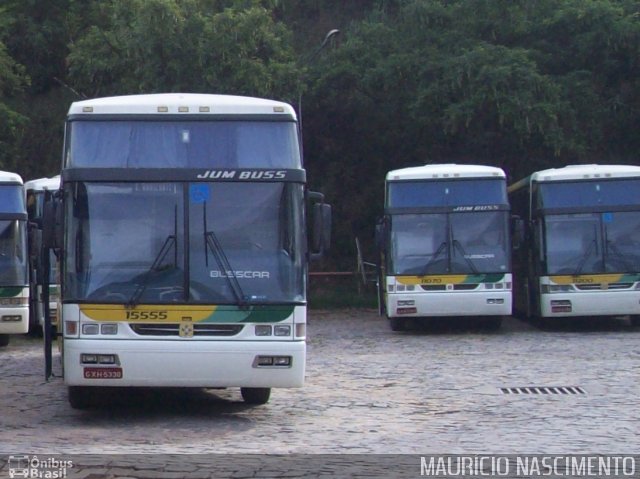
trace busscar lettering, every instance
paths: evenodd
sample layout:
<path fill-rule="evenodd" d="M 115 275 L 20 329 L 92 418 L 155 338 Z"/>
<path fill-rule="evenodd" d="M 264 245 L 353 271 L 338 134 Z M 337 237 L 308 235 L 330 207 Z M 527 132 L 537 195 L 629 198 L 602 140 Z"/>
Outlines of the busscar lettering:
<path fill-rule="evenodd" d="M 286 179 L 286 170 L 207 170 L 197 175 L 197 179 L 211 179 L 234 180 L 263 180 Z"/>
<path fill-rule="evenodd" d="M 266 271 L 223 271 L 213 270 L 209 272 L 211 278 L 230 278 L 232 277 L 246 279 L 270 279 L 270 272 Z"/>

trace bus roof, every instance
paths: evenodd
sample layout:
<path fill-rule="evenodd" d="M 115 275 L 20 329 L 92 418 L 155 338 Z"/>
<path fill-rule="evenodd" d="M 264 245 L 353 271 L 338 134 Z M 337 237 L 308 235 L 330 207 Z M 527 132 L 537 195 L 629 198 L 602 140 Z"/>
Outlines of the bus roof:
<path fill-rule="evenodd" d="M 0 183 L 18 183 L 22 185 L 23 183 L 21 176 L 16 173 L 4 171 L 0 171 Z"/>
<path fill-rule="evenodd" d="M 24 183 L 26 190 L 34 190 L 38 191 L 47 190 L 58 190 L 60 186 L 60 175 L 50 178 L 46 178 L 48 177 L 38 179 L 30 180 Z"/>
<path fill-rule="evenodd" d="M 386 177 L 386 181 L 405 180 L 434 179 L 478 178 L 506 178 L 505 172 L 500 168 L 481 165 L 436 164 L 426 165 L 395 170 L 388 172 Z"/>
<path fill-rule="evenodd" d="M 271 115 L 276 114 L 289 115 L 295 119 L 295 111 L 289 104 L 272 100 L 248 97 L 225 95 L 182 93 L 163 93 L 157 94 L 131 95 L 99 98 L 75 102 L 71 105 L 68 115 L 97 115 L 104 114 L 109 115 L 170 114 L 210 115 L 214 114 L 231 115 L 236 114 L 243 115 Z"/>
<path fill-rule="evenodd" d="M 640 177 L 640 167 L 629 165 L 606 165 L 591 164 L 587 165 L 572 165 L 561 168 L 544 170 L 533 173 L 530 177 L 531 181 L 541 182 L 552 181 L 563 181 L 572 180 L 608 178 Z"/>

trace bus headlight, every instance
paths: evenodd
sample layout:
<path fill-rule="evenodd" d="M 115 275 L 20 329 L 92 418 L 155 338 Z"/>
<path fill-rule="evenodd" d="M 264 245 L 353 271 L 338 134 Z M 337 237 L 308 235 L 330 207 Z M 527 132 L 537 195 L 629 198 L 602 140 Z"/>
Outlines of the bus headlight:
<path fill-rule="evenodd" d="M 287 325 L 277 325 L 275 326 L 274 327 L 274 336 L 290 336 L 291 334 L 291 326 Z"/>

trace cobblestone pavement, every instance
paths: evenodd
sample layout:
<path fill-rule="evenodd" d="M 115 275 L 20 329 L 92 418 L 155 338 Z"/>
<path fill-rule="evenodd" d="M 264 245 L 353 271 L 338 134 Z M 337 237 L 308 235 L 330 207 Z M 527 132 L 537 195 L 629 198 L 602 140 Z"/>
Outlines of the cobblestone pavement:
<path fill-rule="evenodd" d="M 71 410 L 61 378 L 44 382 L 41 340 L 14 336 L 10 345 L 0 350 L 0 457 L 21 454 L 46 455 L 110 454 L 128 456 L 106 468 L 104 460 L 84 457 L 90 466 L 66 477 L 211 477 L 200 468 L 162 459 L 163 467 L 144 469 L 134 454 L 204 454 L 202 461 L 217 454 L 328 454 L 329 462 L 345 454 L 631 454 L 640 452 L 640 330 L 623 321 L 602 321 L 543 330 L 510 317 L 497 333 L 466 326 L 450 329 L 437 324 L 394 334 L 374 310 L 349 310 L 336 312 L 311 312 L 309 322 L 307 377 L 304 389 L 275 389 L 267 405 L 250 407 L 243 403 L 238 390 L 161 390 L 120 392 L 111 404 L 88 411 Z M 502 387 L 581 387 L 576 394 L 504 394 Z M 232 477 L 282 477 L 280 473 L 257 475 L 234 472 Z M 329 478 L 337 470 L 324 466 Z M 7 476 L 0 460 L 0 479 Z"/>

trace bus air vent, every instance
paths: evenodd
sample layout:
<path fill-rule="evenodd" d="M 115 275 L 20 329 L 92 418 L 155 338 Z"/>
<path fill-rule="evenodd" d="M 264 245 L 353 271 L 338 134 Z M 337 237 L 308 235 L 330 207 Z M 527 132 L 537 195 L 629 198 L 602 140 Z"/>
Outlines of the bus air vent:
<path fill-rule="evenodd" d="M 194 324 L 193 337 L 214 336 L 234 336 L 240 333 L 245 326 L 241 324 Z M 131 329 L 138 335 L 147 336 L 180 336 L 179 331 L 179 324 L 172 324 L 144 323 L 142 324 L 130 324 Z"/>

